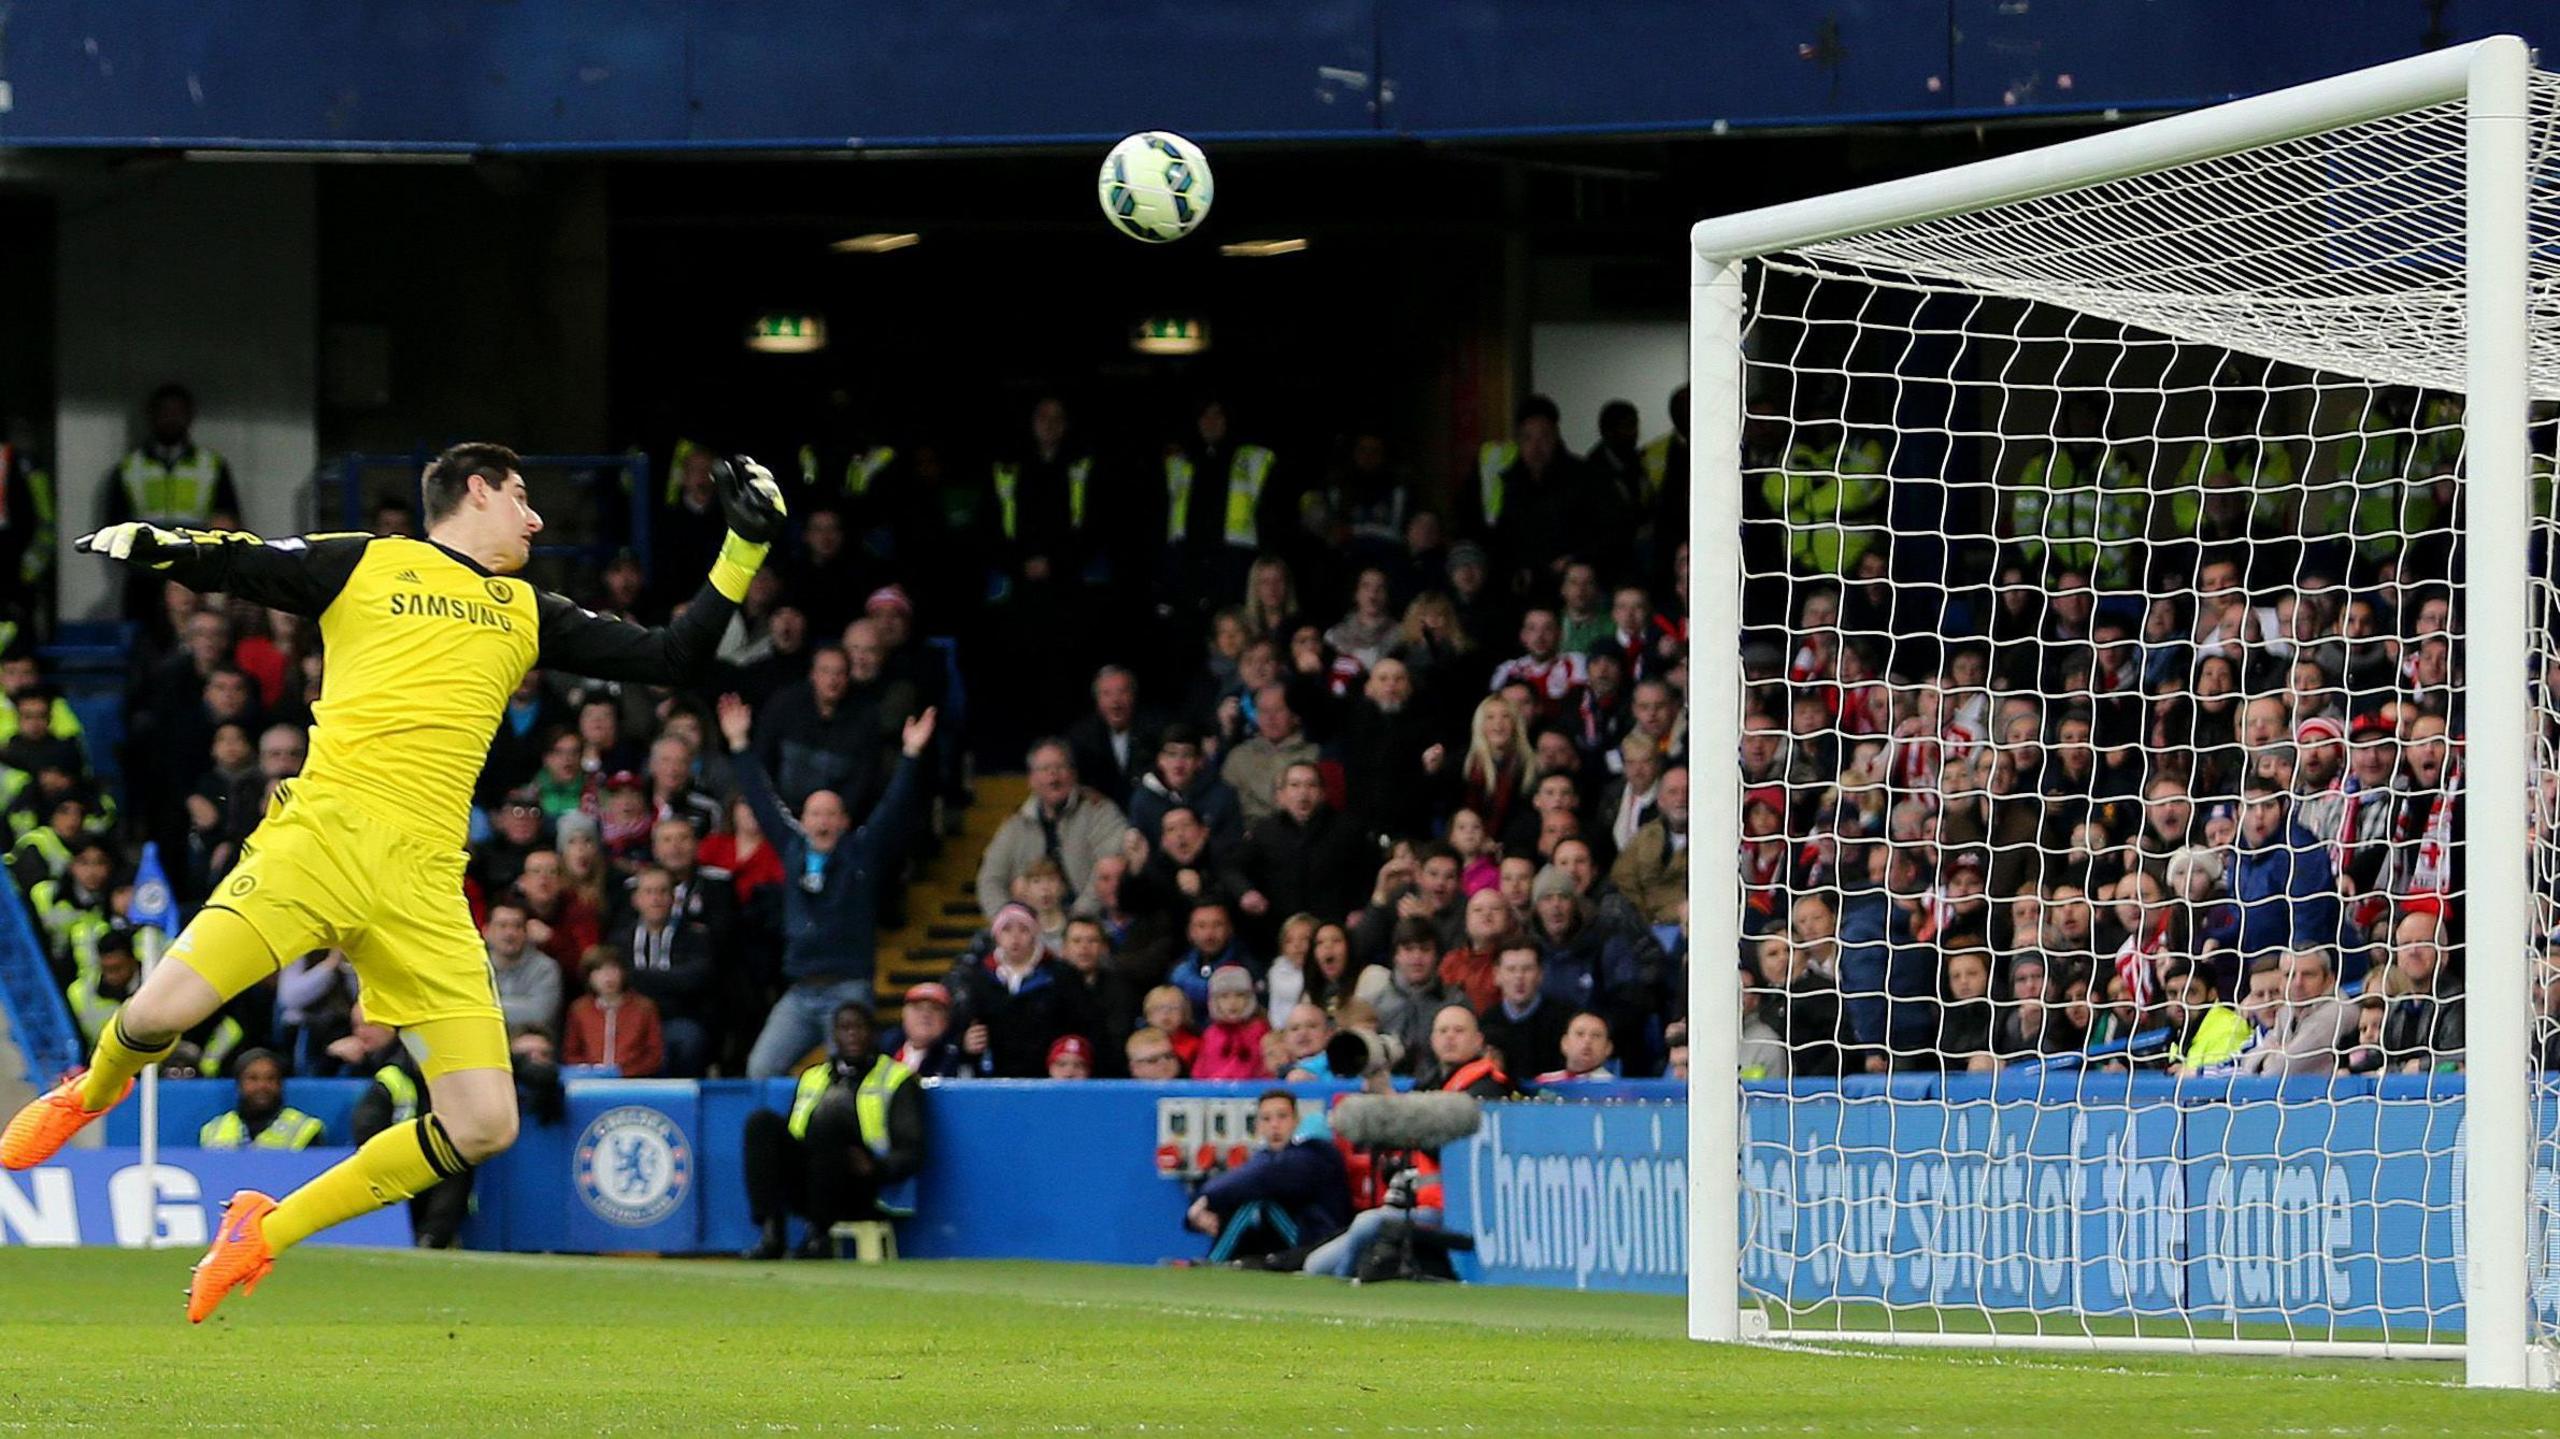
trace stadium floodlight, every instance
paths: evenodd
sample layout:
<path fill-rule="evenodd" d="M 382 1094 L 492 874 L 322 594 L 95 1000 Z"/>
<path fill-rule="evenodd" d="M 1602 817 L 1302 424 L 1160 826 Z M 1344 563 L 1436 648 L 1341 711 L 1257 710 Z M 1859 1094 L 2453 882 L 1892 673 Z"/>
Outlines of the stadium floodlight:
<path fill-rule="evenodd" d="M 1692 231 L 1694 724 L 1708 782 L 1694 786 L 1690 1326 L 1693 1337 L 2465 1358 L 2475 1387 L 2543 1382 L 2560 1319 L 2554 1088 L 2532 1057 L 2560 877 L 2553 503 L 2533 405 L 2560 400 L 2560 82 L 2504 37 L 2033 151 L 1700 223 Z M 2373 1079 L 2359 1044 L 2257 1057 L 2345 1014 L 2317 999 L 2322 964 L 2422 1018 L 2440 1012 L 2418 952 L 2434 940 L 2468 972 L 2467 1073 L 2436 1051 Z M 1754 1054 L 1842 1080 L 1745 1083 L 1745 1021 L 1722 963 L 1759 942 Z M 2256 948 L 2300 953 L 2210 1041 L 2189 957 L 2234 1006 Z M 2087 922 L 2102 885 L 2126 937 L 2106 953 Z M 1993 913 L 1974 867 L 2038 901 Z M 1732 770 L 1731 738 L 1753 712 L 1773 731 Z M 2392 805 L 2399 827 L 2364 831 L 2362 798 Z"/>

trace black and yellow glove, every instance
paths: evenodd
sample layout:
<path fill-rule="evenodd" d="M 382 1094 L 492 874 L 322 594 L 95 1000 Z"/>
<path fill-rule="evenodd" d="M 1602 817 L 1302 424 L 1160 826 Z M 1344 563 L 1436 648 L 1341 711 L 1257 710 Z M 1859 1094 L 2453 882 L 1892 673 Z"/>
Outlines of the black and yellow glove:
<path fill-rule="evenodd" d="M 763 564 L 773 540 L 779 536 L 787 518 L 787 506 L 780 487 L 769 470 L 751 458 L 743 455 L 715 460 L 712 466 L 729 532 L 711 572 L 711 584 L 732 601 L 743 604 L 750 581 Z"/>

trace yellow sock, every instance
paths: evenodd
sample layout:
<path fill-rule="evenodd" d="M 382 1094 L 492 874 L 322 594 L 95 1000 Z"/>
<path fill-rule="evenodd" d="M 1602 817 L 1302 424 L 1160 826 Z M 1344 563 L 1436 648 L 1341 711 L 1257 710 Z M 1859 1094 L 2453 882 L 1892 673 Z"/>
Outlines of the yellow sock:
<path fill-rule="evenodd" d="M 351 1156 L 292 1192 L 264 1219 L 262 1230 L 272 1252 L 279 1252 L 321 1230 L 410 1197 L 468 1169 L 433 1114 L 380 1131 Z"/>
<path fill-rule="evenodd" d="M 120 1099 L 126 1084 L 146 1067 L 166 1057 L 175 1048 L 176 1038 L 148 1051 L 135 1045 L 126 1037 L 120 1013 L 112 1019 L 100 1037 L 81 1083 L 80 1103 L 91 1112 L 103 1111 Z"/>

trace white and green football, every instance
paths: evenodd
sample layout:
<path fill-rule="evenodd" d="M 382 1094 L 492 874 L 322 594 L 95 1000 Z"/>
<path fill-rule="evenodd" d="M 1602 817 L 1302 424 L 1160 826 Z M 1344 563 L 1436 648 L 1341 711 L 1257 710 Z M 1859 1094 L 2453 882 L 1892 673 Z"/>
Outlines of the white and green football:
<path fill-rule="evenodd" d="M 1139 240 L 1158 244 L 1180 239 L 1202 223 L 1212 204 L 1213 182 L 1208 162 L 1198 146 L 1180 135 L 1164 131 L 1149 131 L 1130 135 L 1113 146 L 1102 165 L 1098 186 L 1099 202 L 1113 226 Z"/>

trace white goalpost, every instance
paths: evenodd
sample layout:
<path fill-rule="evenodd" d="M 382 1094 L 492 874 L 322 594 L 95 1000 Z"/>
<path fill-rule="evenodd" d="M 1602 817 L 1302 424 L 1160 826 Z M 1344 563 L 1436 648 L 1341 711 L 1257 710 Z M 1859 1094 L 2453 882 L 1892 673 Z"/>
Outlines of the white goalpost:
<path fill-rule="evenodd" d="M 2545 1243 L 2560 1236 L 2560 1094 L 2541 1067 L 2560 1027 L 2560 639 L 2548 404 L 2560 401 L 2560 82 L 2508 36 L 1983 163 L 1701 222 L 1691 231 L 1693 729 L 1706 783 L 1692 784 L 1689 1330 L 1694 1337 L 2464 1359 L 2472 1386 L 2548 1384 L 2560 1310 Z"/>

